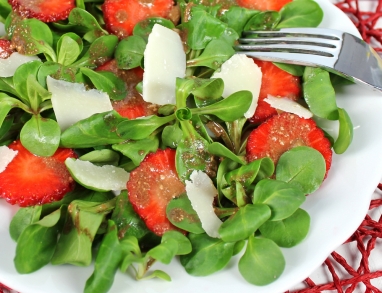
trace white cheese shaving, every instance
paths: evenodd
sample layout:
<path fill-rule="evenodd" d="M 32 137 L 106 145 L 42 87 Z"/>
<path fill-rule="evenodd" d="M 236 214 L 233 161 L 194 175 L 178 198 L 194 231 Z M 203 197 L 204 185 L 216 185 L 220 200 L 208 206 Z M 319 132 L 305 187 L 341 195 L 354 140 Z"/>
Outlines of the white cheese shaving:
<path fill-rule="evenodd" d="M 52 93 L 51 99 L 54 111 L 59 125 L 62 131 L 66 129 L 73 124 L 94 114 L 109 111 L 113 109 L 108 94 L 95 89 L 86 90 L 84 84 L 66 82 L 62 80 L 56 80 L 48 76 L 47 81 L 48 90 Z"/>
<path fill-rule="evenodd" d="M 190 177 L 191 181 L 186 180 L 186 189 L 187 195 L 191 202 L 193 209 L 195 210 L 201 221 L 202 227 L 205 231 L 210 237 L 219 238 L 218 228 L 222 225 L 222 221 L 218 218 L 214 212 L 213 206 L 213 202 L 216 195 L 217 195 L 217 191 L 212 181 L 207 174 L 201 171 L 193 171 Z"/>
<path fill-rule="evenodd" d="M 254 115 L 257 105 L 260 91 L 262 75 L 261 69 L 256 65 L 252 59 L 243 54 L 236 54 L 222 64 L 220 71 L 216 71 L 211 78 L 220 78 L 224 80 L 224 84 L 223 99 L 238 91 L 247 90 L 251 92 L 253 97 L 250 107 L 244 115 L 246 118 L 250 118 Z"/>
<path fill-rule="evenodd" d="M 38 57 L 34 56 L 29 56 L 20 54 L 17 52 L 13 52 L 8 58 L 4 59 L 0 59 L 0 77 L 9 77 L 13 76 L 18 67 L 25 63 L 36 60 L 40 60 Z"/>
<path fill-rule="evenodd" d="M 0 146 L 0 173 L 4 171 L 8 165 L 14 158 L 17 154 L 19 152 L 11 149 L 6 146 Z"/>
<path fill-rule="evenodd" d="M 272 107 L 276 109 L 295 114 L 302 118 L 308 119 L 309 118 L 313 117 L 313 114 L 307 109 L 298 103 L 294 101 L 287 98 L 279 98 L 269 95 L 263 100 L 266 102 Z"/>
<path fill-rule="evenodd" d="M 186 66 L 186 56 L 180 36 L 174 31 L 158 24 L 155 24 L 148 38 L 148 42 L 144 54 L 144 64 L 143 87 L 143 99 L 148 102 L 154 103 L 159 105 L 170 104 L 175 104 L 176 77 L 185 78 Z"/>

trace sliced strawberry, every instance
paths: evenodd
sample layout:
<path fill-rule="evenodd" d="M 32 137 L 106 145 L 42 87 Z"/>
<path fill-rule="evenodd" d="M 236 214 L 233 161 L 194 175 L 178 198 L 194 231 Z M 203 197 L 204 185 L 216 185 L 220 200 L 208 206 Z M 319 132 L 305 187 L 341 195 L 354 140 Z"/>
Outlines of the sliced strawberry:
<path fill-rule="evenodd" d="M 117 61 L 115 59 L 111 59 L 96 68 L 96 71 L 108 71 L 113 73 L 117 75 L 118 77 L 120 70 L 117 65 Z"/>
<path fill-rule="evenodd" d="M 155 114 L 157 110 L 156 106 L 150 103 L 144 101 L 141 95 L 137 91 L 135 87 L 143 78 L 143 69 L 139 67 L 133 69 L 127 70 L 123 70 L 118 68 L 116 60 L 113 59 L 103 64 L 96 69 L 98 71 L 107 71 L 112 72 L 120 78 L 126 82 L 128 90 L 128 94 L 126 98 L 122 100 L 118 101 L 113 101 L 112 105 L 114 110 L 118 112 L 122 116 L 130 119 L 134 119 L 140 117 L 147 116 Z"/>
<path fill-rule="evenodd" d="M 269 94 L 275 97 L 286 98 L 293 100 L 297 100 L 301 95 L 301 81 L 299 77 L 292 75 L 281 69 L 276 66 L 271 62 L 256 60 L 254 60 L 257 65 L 261 68 L 262 74 L 262 82 L 259 97 L 258 104 L 254 116 L 250 120 L 250 122 L 255 123 L 260 123 L 264 121 L 278 112 L 273 108 L 266 102 L 264 100 Z"/>
<path fill-rule="evenodd" d="M 61 20 L 63 20 L 67 18 L 72 9 L 76 7 L 76 0 L 8 0 L 12 7 L 14 11 L 18 12 L 22 17 L 29 18 L 36 18 L 44 22 L 55 22 Z"/>
<path fill-rule="evenodd" d="M 149 0 L 151 1 L 143 0 L 106 0 L 102 6 L 102 9 L 107 30 L 111 33 L 116 35 L 121 39 L 131 35 L 134 27 L 137 23 L 149 17 L 158 17 L 169 18 L 174 4 L 174 0 Z"/>
<path fill-rule="evenodd" d="M 257 128 L 251 132 L 248 138 L 246 149 L 247 154 L 246 155 L 248 161 L 252 161 L 264 157 L 270 157 L 274 162 L 276 164 L 280 156 L 285 152 L 296 146 L 309 146 L 319 151 L 324 157 L 326 164 L 326 170 L 329 171 L 331 164 L 332 154 L 331 145 L 328 139 L 324 136 L 324 132 L 318 127 L 313 119 L 305 119 L 290 113 L 285 112 L 281 114 L 273 116 L 263 123 Z"/>
<path fill-rule="evenodd" d="M 180 230 L 170 223 L 166 216 L 166 207 L 170 200 L 185 192 L 185 186 L 180 180 L 176 171 L 175 164 L 175 150 L 168 148 L 164 150 L 159 150 L 154 153 L 149 154 L 137 168 L 130 173 L 130 178 L 127 184 L 129 199 L 135 210 L 144 221 L 149 229 L 159 236 L 169 230 Z"/>
<path fill-rule="evenodd" d="M 146 107 L 147 102 L 145 102 L 141 96 L 133 96 L 133 97 L 119 101 L 115 101 L 112 105 L 115 111 L 116 111 L 123 117 L 125 117 L 131 119 L 135 119 L 141 117 L 148 116 L 147 111 L 147 105 Z"/>
<path fill-rule="evenodd" d="M 65 159 L 69 157 L 76 157 L 74 151 L 70 149 L 59 148 L 53 156 L 49 157 L 39 157 L 29 152 L 18 140 L 9 145 L 10 149 L 17 151 L 17 155 L 14 158 L 7 166 L 4 171 L 0 173 L 0 197 L 5 198 L 10 204 L 17 204 L 22 207 L 43 204 L 59 200 L 68 192 L 74 188 L 75 182 L 71 177 L 64 163 Z"/>
<path fill-rule="evenodd" d="M 11 42 L 8 40 L 4 39 L 0 39 L 0 59 L 7 59 L 14 51 L 11 47 Z"/>
<path fill-rule="evenodd" d="M 236 1 L 238 5 L 246 8 L 264 11 L 267 10 L 273 10 L 278 11 L 286 4 L 293 1 L 294 0 L 236 0 Z"/>

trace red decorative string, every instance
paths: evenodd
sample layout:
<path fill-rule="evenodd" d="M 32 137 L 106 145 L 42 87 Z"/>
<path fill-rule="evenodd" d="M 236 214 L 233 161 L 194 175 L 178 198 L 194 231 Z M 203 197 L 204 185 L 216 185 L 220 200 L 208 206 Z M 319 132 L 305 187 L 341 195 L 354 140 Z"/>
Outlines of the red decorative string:
<path fill-rule="evenodd" d="M 357 269 L 355 269 L 349 265 L 345 258 L 336 252 L 332 252 L 330 256 L 326 259 L 324 263 L 332 277 L 332 281 L 327 283 L 318 285 L 310 278 L 305 279 L 304 282 L 306 288 L 291 292 L 290 290 L 285 293 L 321 293 L 328 290 L 336 291 L 340 293 L 357 293 L 357 285 L 363 283 L 366 288 L 364 292 L 367 293 L 382 293 L 381 288 L 377 288 L 371 284 L 371 280 L 378 278 L 382 278 L 382 270 L 371 272 L 369 265 L 369 258 L 370 254 L 375 247 L 377 239 L 382 239 L 382 214 L 377 221 L 373 220 L 368 214 L 355 232 L 344 244 L 344 246 L 352 242 L 355 242 L 361 255 L 361 260 Z M 369 207 L 369 210 L 382 206 L 382 194 L 381 198 L 372 200 Z M 341 280 L 337 272 L 342 270 L 343 268 L 351 277 Z M 378 189 L 382 191 L 382 184 L 378 184 Z M 335 265 L 339 265 L 342 269 L 335 269 Z"/>
<path fill-rule="evenodd" d="M 11 293 L 12 291 L 12 289 L 0 283 L 0 293 Z"/>
<path fill-rule="evenodd" d="M 355 25 L 359 31 L 363 39 L 368 43 L 372 44 L 375 50 L 382 53 L 382 28 L 377 28 L 375 27 L 378 21 L 382 16 L 382 0 L 375 0 L 376 6 L 374 11 L 364 11 L 360 9 L 359 0 L 344 0 L 334 4 L 339 8 L 348 15 Z"/>

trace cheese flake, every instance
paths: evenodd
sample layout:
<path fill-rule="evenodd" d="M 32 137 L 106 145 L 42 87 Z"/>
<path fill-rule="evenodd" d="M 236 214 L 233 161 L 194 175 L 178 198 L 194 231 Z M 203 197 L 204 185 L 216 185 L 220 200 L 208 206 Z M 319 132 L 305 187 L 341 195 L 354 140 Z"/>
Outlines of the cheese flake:
<path fill-rule="evenodd" d="M 8 58 L 4 59 L 0 59 L 0 77 L 9 77 L 13 76 L 16 71 L 18 67 L 28 62 L 34 61 L 36 60 L 40 60 L 38 57 L 34 56 L 29 56 L 20 54 L 17 52 L 13 52 Z"/>
<path fill-rule="evenodd" d="M 169 104 L 175 104 L 176 77 L 182 78 L 185 77 L 186 67 L 186 56 L 180 36 L 174 31 L 158 24 L 155 24 L 148 38 L 148 42 L 144 54 L 144 61 L 143 90 L 142 94 L 145 101 L 160 105 Z"/>
<path fill-rule="evenodd" d="M 253 97 L 252 102 L 248 110 L 244 115 L 246 118 L 250 118 L 254 115 L 257 105 L 260 91 L 262 75 L 261 69 L 256 65 L 252 59 L 243 54 L 236 54 L 222 64 L 220 71 L 216 71 L 211 78 L 221 78 L 224 83 L 224 90 L 222 95 L 224 99 L 225 98 L 238 91 L 247 90 L 251 92 Z"/>
<path fill-rule="evenodd" d="M 6 146 L 0 146 L 0 173 L 4 171 L 8 165 L 14 158 L 17 154 L 19 152 L 11 149 Z"/>
<path fill-rule="evenodd" d="M 201 171 L 193 171 L 190 177 L 191 181 L 186 180 L 186 189 L 187 195 L 190 200 L 191 204 L 201 221 L 202 227 L 205 231 L 210 237 L 219 238 L 218 230 L 222 224 L 222 222 L 216 215 L 213 208 L 213 203 L 214 199 L 217 194 L 217 191 L 212 181 L 207 174 Z"/>
<path fill-rule="evenodd" d="M 57 80 L 47 76 L 47 83 L 48 89 L 52 94 L 51 99 L 54 111 L 59 125 L 62 131 L 68 128 L 68 127 L 81 120 L 89 117 L 94 114 L 113 110 L 108 94 L 104 92 L 95 89 L 87 90 L 83 84 L 67 82 L 62 80 Z"/>
<path fill-rule="evenodd" d="M 298 115 L 299 117 L 307 119 L 313 117 L 313 114 L 307 109 L 298 103 L 294 101 L 287 98 L 280 98 L 269 95 L 263 100 L 266 102 L 273 108 L 287 112 Z"/>

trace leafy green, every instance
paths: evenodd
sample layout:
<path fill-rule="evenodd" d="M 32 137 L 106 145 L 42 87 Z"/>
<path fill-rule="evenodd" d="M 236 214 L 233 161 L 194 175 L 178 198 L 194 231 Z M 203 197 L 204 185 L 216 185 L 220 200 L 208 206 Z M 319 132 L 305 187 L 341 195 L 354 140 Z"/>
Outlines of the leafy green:
<path fill-rule="evenodd" d="M 250 204 L 246 205 L 230 218 L 223 223 L 219 229 L 219 233 L 223 241 L 228 242 L 234 242 L 247 239 L 251 235 L 264 223 L 269 219 L 271 215 L 271 211 L 267 205 L 263 204 Z"/>
<path fill-rule="evenodd" d="M 180 258 L 181 263 L 189 274 L 196 276 L 206 276 L 220 270 L 226 266 L 233 255 L 234 243 L 227 243 L 221 240 L 216 238 L 212 238 L 205 234 L 194 234 L 190 233 L 189 236 L 192 246 L 192 252 L 186 255 L 182 255 Z"/>
<path fill-rule="evenodd" d="M 296 188 L 292 185 L 281 181 L 269 179 L 262 179 L 256 186 L 254 191 L 252 200 L 254 204 L 265 204 L 269 206 L 271 210 L 271 216 L 270 220 L 275 221 L 281 220 L 286 218 L 293 214 L 305 200 L 305 194 L 301 190 Z"/>
<path fill-rule="evenodd" d="M 119 267 L 122 257 L 123 250 L 119 242 L 117 235 L 117 225 L 110 220 L 108 222 L 108 231 L 103 238 L 102 242 L 96 257 L 95 264 L 94 272 L 86 282 L 84 292 L 100 292 L 98 293 L 108 292 L 112 285 L 114 280 L 114 276 Z"/>
<path fill-rule="evenodd" d="M 323 12 L 318 3 L 314 1 L 310 0 L 295 0 L 285 5 L 280 11 L 281 19 L 276 28 L 299 27 L 314 27 L 318 26 L 321 22 L 323 18 Z"/>
<path fill-rule="evenodd" d="M 315 149 L 303 146 L 296 147 L 284 153 L 280 158 L 276 168 L 276 179 L 287 182 L 299 189 L 306 194 L 314 192 L 321 185 L 326 173 L 326 163 L 321 153 Z"/>
<path fill-rule="evenodd" d="M 335 98 L 335 92 L 331 84 L 329 72 L 319 68 L 306 67 L 304 72 L 303 79 L 303 88 L 304 98 L 310 109 L 313 113 L 319 117 L 324 118 L 331 120 L 335 120 L 338 119 L 338 111 Z"/>
<path fill-rule="evenodd" d="M 353 125 L 350 117 L 346 111 L 342 108 L 338 108 L 339 118 L 339 134 L 337 139 L 334 143 L 333 147 L 334 151 L 338 154 L 340 154 L 344 153 L 351 143 L 353 138 Z"/>
<path fill-rule="evenodd" d="M 44 218 L 25 227 L 18 238 L 14 262 L 17 272 L 24 274 L 34 272 L 49 263 L 51 260 L 56 248 L 58 234 L 64 222 L 59 220 L 64 218 L 66 213 L 64 207 L 58 210 L 44 217 Z M 34 245 L 30 245 L 30 243 L 34 243 Z"/>
<path fill-rule="evenodd" d="M 244 254 L 239 261 L 239 270 L 241 274 L 249 283 L 260 286 L 266 285 L 272 282 L 280 276 L 285 267 L 285 260 L 280 249 L 272 240 L 264 238 L 258 238 L 253 236 L 249 236 L 247 247 Z"/>
<path fill-rule="evenodd" d="M 291 216 L 283 220 L 277 221 L 267 221 L 259 228 L 262 235 L 267 238 L 272 240 L 281 247 L 292 247 L 296 245 L 302 241 L 308 233 L 310 225 L 310 218 L 309 214 L 305 211 L 301 209 L 297 209 Z"/>

